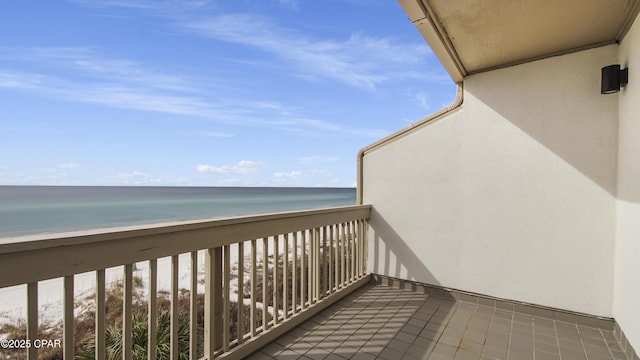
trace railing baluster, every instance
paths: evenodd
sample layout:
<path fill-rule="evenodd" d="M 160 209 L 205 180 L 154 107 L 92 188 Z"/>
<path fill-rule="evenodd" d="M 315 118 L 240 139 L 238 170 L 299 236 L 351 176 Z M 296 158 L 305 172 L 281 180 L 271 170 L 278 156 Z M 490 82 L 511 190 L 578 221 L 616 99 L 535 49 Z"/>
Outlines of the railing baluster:
<path fill-rule="evenodd" d="M 148 320 L 147 360 L 156 360 L 157 332 L 157 259 L 149 260 L 149 279 L 148 290 L 149 296 L 148 305 Z"/>
<path fill-rule="evenodd" d="M 238 270 L 237 301 L 237 322 L 236 329 L 238 344 L 242 344 L 244 341 L 244 274 L 244 242 L 240 242 L 238 245 Z"/>
<path fill-rule="evenodd" d="M 355 265 L 355 275 L 356 279 L 360 277 L 361 261 L 360 256 L 361 258 L 361 251 L 360 244 L 361 246 L 360 233 L 361 235 L 360 221 L 356 219 L 355 224 L 355 235 L 354 239 L 355 243 L 355 250 L 356 254 L 355 260 L 356 258 Z"/>
<path fill-rule="evenodd" d="M 321 293 L 322 287 L 323 271 L 322 266 L 323 268 L 322 255 L 322 249 L 323 237 L 324 231 L 322 227 L 318 227 L 316 231 L 317 231 L 316 250 L 316 269 L 317 277 L 315 286 L 316 286 L 315 293 L 316 291 L 316 301 L 318 302 L 322 297 L 322 291 Z"/>
<path fill-rule="evenodd" d="M 314 288 L 313 284 L 314 280 L 313 263 L 314 258 L 313 255 L 314 245 L 313 247 L 314 237 L 314 230 L 310 228 L 307 232 L 307 255 L 306 259 L 307 263 L 307 280 L 305 285 L 307 288 L 307 299 L 308 303 L 307 306 L 311 306 L 313 303 L 313 294 Z"/>
<path fill-rule="evenodd" d="M 289 245 L 290 233 L 286 233 L 288 234 L 284 234 L 283 251 L 283 299 L 282 303 L 283 313 L 283 318 L 288 320 L 289 316 L 288 302 L 289 290 Z"/>
<path fill-rule="evenodd" d="M 353 264 L 352 269 L 351 271 L 353 275 L 352 277 L 352 281 L 356 281 L 358 277 L 358 253 L 359 255 L 358 248 L 358 223 L 355 219 L 353 222 L 352 220 L 353 226 Z"/>
<path fill-rule="evenodd" d="M 335 233 L 336 237 L 335 236 L 334 252 L 335 256 L 333 258 L 334 270 L 335 268 L 334 275 L 334 285 L 337 292 L 340 287 L 340 231 L 340 224 L 334 224 Z"/>
<path fill-rule="evenodd" d="M 105 331 L 105 269 L 96 270 L 96 289 L 95 330 L 95 360 L 104 360 L 106 356 Z"/>
<path fill-rule="evenodd" d="M 367 220 L 363 220 L 363 231 L 362 235 L 363 251 L 363 268 L 362 270 L 363 274 L 367 274 L 368 254 L 368 222 Z"/>
<path fill-rule="evenodd" d="M 363 220 L 359 220 L 359 246 L 360 252 L 359 261 L 360 259 L 359 274 L 361 278 L 364 275 L 365 271 L 365 263 L 364 259 L 365 253 L 364 245 L 365 243 L 365 239 L 364 234 L 365 224 Z"/>
<path fill-rule="evenodd" d="M 221 320 L 222 312 L 222 249 L 219 247 L 207 249 L 205 255 L 205 319 L 204 354 L 207 359 L 214 359 L 215 351 L 222 345 L 222 324 Z"/>
<path fill-rule="evenodd" d="M 278 277 L 279 257 L 279 235 L 274 235 L 273 238 L 274 242 L 273 263 L 273 299 L 273 324 L 275 325 L 279 323 L 279 313 L 278 309 L 279 299 L 279 281 Z"/>
<path fill-rule="evenodd" d="M 329 259 L 328 269 L 329 274 L 327 277 L 327 282 L 329 293 L 329 294 L 333 293 L 333 225 L 329 225 L 329 247 L 328 245 Z"/>
<path fill-rule="evenodd" d="M 300 254 L 301 262 L 301 285 L 300 283 L 301 291 L 301 309 L 306 309 L 306 295 L 307 283 L 306 252 L 306 229 L 301 232 L 301 256 Z"/>
<path fill-rule="evenodd" d="M 132 310 L 133 274 L 132 275 L 133 268 L 133 264 L 126 264 L 124 267 L 123 290 L 123 307 L 122 348 L 122 352 L 123 360 L 128 360 L 132 358 L 132 350 L 133 346 L 132 341 Z"/>
<path fill-rule="evenodd" d="M 251 332 L 251 337 L 255 337 L 257 333 L 256 332 L 257 315 L 256 312 L 256 294 L 257 290 L 256 286 L 257 278 L 257 273 L 256 269 L 257 265 L 257 243 L 254 238 L 251 242 L 251 305 L 250 312 L 251 326 L 250 324 Z"/>
<path fill-rule="evenodd" d="M 350 282 L 350 237 L 349 222 L 345 222 L 345 233 L 344 246 L 345 258 L 344 256 L 345 262 L 345 279 L 344 284 L 345 286 L 349 284 Z"/>
<path fill-rule="evenodd" d="M 311 230 L 310 253 L 310 271 L 311 275 L 310 282 L 310 292 L 311 296 L 310 305 L 312 301 L 314 304 L 317 300 L 317 268 L 318 270 L 317 261 L 317 251 L 318 231 L 317 227 Z"/>
<path fill-rule="evenodd" d="M 315 227 L 314 232 L 314 236 L 313 253 L 314 257 L 313 261 L 314 265 L 313 267 L 314 277 L 313 285 L 314 297 L 314 302 L 318 302 L 320 298 L 319 292 L 320 288 L 320 264 L 319 259 L 320 259 L 319 255 L 320 247 L 320 229 Z"/>
<path fill-rule="evenodd" d="M 33 344 L 38 337 L 38 282 L 32 282 L 27 284 L 27 316 L 26 339 L 30 341 Z M 27 351 L 27 360 L 37 360 L 37 348 L 34 346 L 30 346 Z"/>
<path fill-rule="evenodd" d="M 223 249 L 223 254 L 224 258 L 223 263 L 224 268 L 223 273 L 224 281 L 223 288 L 224 289 L 223 302 L 223 352 L 229 352 L 230 336 L 230 292 L 230 245 L 226 245 Z"/>
<path fill-rule="evenodd" d="M 268 324 L 268 293 L 267 289 L 268 285 L 268 238 L 264 236 L 263 241 L 263 249 L 262 259 L 263 263 L 262 280 L 262 295 L 263 309 L 263 322 L 262 331 L 263 333 L 267 331 L 269 327 Z"/>
<path fill-rule="evenodd" d="M 349 225 L 349 239 L 350 257 L 349 255 L 350 263 L 349 272 L 350 274 L 349 279 L 350 284 L 354 281 L 355 277 L 355 233 L 354 222 L 350 220 Z"/>
<path fill-rule="evenodd" d="M 179 276 L 178 269 L 179 271 L 179 262 L 178 255 L 171 256 L 171 289 L 170 330 L 170 359 L 174 360 L 178 360 L 179 353 L 178 332 L 178 327 L 179 321 L 178 316 L 178 300 L 179 286 L 178 282 Z"/>
<path fill-rule="evenodd" d="M 63 315 L 63 359 L 74 359 L 74 275 L 64 276 Z"/>
<path fill-rule="evenodd" d="M 343 223 L 341 224 L 340 225 L 340 287 L 344 287 L 345 281 L 345 275 L 344 271 L 345 267 L 345 256 L 344 254 L 345 240 L 347 236 L 345 229 L 345 224 Z"/>
<path fill-rule="evenodd" d="M 298 252 L 298 235 L 297 237 L 298 232 L 297 231 L 293 233 L 292 254 L 292 310 L 293 314 L 296 314 L 298 310 L 298 291 L 299 287 L 298 280 L 298 258 L 297 260 Z"/>
<path fill-rule="evenodd" d="M 314 234 L 313 230 L 308 230 L 308 247 L 309 247 L 307 252 L 308 256 L 307 261 L 307 280 L 306 284 L 307 288 L 307 295 L 308 305 L 306 306 L 311 306 L 313 303 L 313 278 L 314 280 L 312 264 L 313 266 L 313 242 Z"/>
<path fill-rule="evenodd" d="M 326 297 L 329 290 L 328 272 L 327 263 L 328 256 L 327 255 L 328 233 L 328 227 L 323 225 L 322 229 L 323 233 L 322 240 L 322 298 Z"/>
<path fill-rule="evenodd" d="M 351 260 L 350 247 L 350 242 L 351 244 L 350 237 L 351 235 L 349 226 L 349 222 L 345 222 L 345 237 L 344 241 L 345 261 L 345 283 L 344 281 L 345 286 L 349 284 L 350 282 L 351 273 L 350 268 L 351 263 L 350 258 Z"/>
<path fill-rule="evenodd" d="M 190 258 L 191 262 L 190 271 L 190 324 L 189 351 L 189 356 L 190 360 L 197 360 L 198 356 L 197 352 L 198 346 L 198 335 L 197 331 L 198 327 L 197 321 L 198 319 L 198 304 L 197 300 L 198 296 L 198 271 L 198 251 L 192 251 Z"/>

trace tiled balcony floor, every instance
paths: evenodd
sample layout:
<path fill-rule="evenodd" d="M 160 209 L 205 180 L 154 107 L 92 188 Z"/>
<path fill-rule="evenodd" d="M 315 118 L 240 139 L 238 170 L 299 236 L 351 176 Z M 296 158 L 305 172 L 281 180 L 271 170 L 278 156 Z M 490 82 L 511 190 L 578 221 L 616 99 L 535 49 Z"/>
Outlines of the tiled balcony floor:
<path fill-rule="evenodd" d="M 249 357 L 250 360 L 267 359 L 386 359 L 390 360 L 407 359 L 559 359 L 563 360 L 584 359 L 625 359 L 624 354 L 615 339 L 612 331 L 481 305 L 441 298 L 380 285 L 369 284 L 361 288 Z"/>

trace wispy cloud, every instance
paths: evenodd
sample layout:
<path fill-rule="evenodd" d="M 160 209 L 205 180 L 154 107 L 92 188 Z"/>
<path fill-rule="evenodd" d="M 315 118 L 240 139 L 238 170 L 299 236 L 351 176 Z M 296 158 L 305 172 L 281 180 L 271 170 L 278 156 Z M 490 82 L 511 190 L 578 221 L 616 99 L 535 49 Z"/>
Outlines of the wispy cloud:
<path fill-rule="evenodd" d="M 337 157 L 329 156 L 315 155 L 317 156 L 313 156 L 299 157 L 295 159 L 295 160 L 302 164 L 308 164 L 320 162 L 327 162 L 336 161 L 340 159 Z"/>
<path fill-rule="evenodd" d="M 68 1 L 88 7 L 101 8 L 120 8 L 128 10 L 138 10 L 147 12 L 151 12 L 152 15 L 156 15 L 170 17 L 178 16 L 179 14 L 197 10 L 210 5 L 211 1 L 207 0 L 68 0 Z"/>
<path fill-rule="evenodd" d="M 414 94 L 413 93 L 413 97 L 417 103 L 421 106 L 426 110 L 431 110 L 431 105 L 429 101 L 428 96 L 425 92 L 419 92 Z"/>
<path fill-rule="evenodd" d="M 191 185 L 190 181 L 179 176 L 171 175 L 158 175 L 137 170 L 128 172 L 120 173 L 108 177 L 107 180 L 110 184 L 116 185 L 135 186 L 186 186 Z"/>
<path fill-rule="evenodd" d="M 208 137 L 227 138 L 231 138 L 236 136 L 233 134 L 228 133 L 220 132 L 206 130 L 202 130 L 200 131 L 195 131 L 187 133 L 185 134 L 189 135 L 198 136 Z"/>
<path fill-rule="evenodd" d="M 299 8 L 299 1 L 297 0 L 272 0 L 274 1 L 279 5 L 290 9 L 293 10 L 298 10 Z"/>
<path fill-rule="evenodd" d="M 47 68 L 53 67 L 67 69 L 68 73 L 54 71 L 58 75 L 53 75 L 16 70 L 11 68 L 0 68 L 0 87 L 32 92 L 69 101 L 98 104 L 111 107 L 198 117 L 235 125 L 258 125 L 292 131 L 307 131 L 344 132 L 367 137 L 377 137 L 387 132 L 379 129 L 351 129 L 342 125 L 322 120 L 297 117 L 284 105 L 274 101 L 264 100 L 239 100 L 226 98 L 211 92 L 195 80 L 179 75 L 168 75 L 158 71 L 149 70 L 148 66 L 134 61 L 104 57 L 92 50 L 84 48 L 28 48 L 18 51 L 14 49 L 0 48 L 0 58 L 22 61 L 30 61 Z M 23 54 L 16 57 L 15 53 Z M 209 99 L 218 99 L 216 102 Z"/>
<path fill-rule="evenodd" d="M 199 88 L 196 81 L 187 80 L 184 76 L 168 75 L 164 70 L 155 70 L 148 64 L 126 59 L 109 57 L 90 48 L 82 47 L 37 47 L 33 48 L 0 48 L 0 59 L 8 61 L 20 62 L 21 64 L 33 63 L 45 72 L 53 70 L 57 73 L 65 74 L 73 78 L 94 81 L 100 81 L 112 83 L 124 83 L 162 90 L 185 92 L 197 92 Z"/>
<path fill-rule="evenodd" d="M 56 167 L 62 169 L 75 169 L 80 168 L 80 164 L 69 162 L 70 163 L 65 163 L 57 164 Z"/>
<path fill-rule="evenodd" d="M 309 171 L 293 170 L 273 173 L 272 180 L 272 184 L 280 186 L 299 186 L 303 184 L 313 184 L 313 186 L 335 186 L 341 182 L 336 175 L 329 171 L 316 169 L 316 170 Z"/>
<path fill-rule="evenodd" d="M 235 43 L 258 49 L 273 55 L 286 62 L 289 70 L 294 70 L 296 75 L 308 78 L 327 78 L 363 89 L 374 90 L 377 85 L 400 73 L 407 77 L 406 66 L 423 62 L 430 52 L 426 45 L 397 44 L 390 38 L 376 38 L 361 34 L 353 34 L 350 38 L 342 40 L 319 40 L 293 30 L 281 27 L 269 18 L 257 14 L 225 14 L 183 23 L 184 28 L 213 39 Z"/>
<path fill-rule="evenodd" d="M 264 163 L 247 160 L 242 160 L 237 163 L 232 165 L 216 166 L 200 164 L 196 166 L 196 170 L 201 173 L 210 173 L 224 175 L 240 175 L 258 173 L 265 167 Z"/>
<path fill-rule="evenodd" d="M 293 171 L 285 172 L 278 172 L 274 173 L 274 177 L 278 179 L 294 179 L 298 180 L 302 178 L 303 176 L 303 172 L 295 170 L 291 170 Z"/>

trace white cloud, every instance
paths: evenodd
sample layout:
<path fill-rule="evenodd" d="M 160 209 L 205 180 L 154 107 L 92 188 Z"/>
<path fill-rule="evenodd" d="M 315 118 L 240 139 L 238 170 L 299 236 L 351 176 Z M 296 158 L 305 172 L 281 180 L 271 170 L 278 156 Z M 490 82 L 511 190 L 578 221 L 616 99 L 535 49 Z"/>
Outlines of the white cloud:
<path fill-rule="evenodd" d="M 286 172 L 274 172 L 272 178 L 272 182 L 274 185 L 285 186 L 337 186 L 341 184 L 340 179 L 330 171 L 321 169 L 314 169 L 316 170 L 307 171 L 293 170 Z"/>
<path fill-rule="evenodd" d="M 400 77 L 417 76 L 418 72 L 407 72 L 407 66 L 424 63 L 431 52 L 425 44 L 418 45 L 397 43 L 388 38 L 376 38 L 360 34 L 354 34 L 346 40 L 317 40 L 293 30 L 281 27 L 267 17 L 251 14 L 225 14 L 183 24 L 185 28 L 210 38 L 249 46 L 279 57 L 288 63 L 287 71 L 294 71 L 299 76 L 310 79 L 319 78 L 327 78 L 367 90 L 374 90 L 379 83 Z"/>
<path fill-rule="evenodd" d="M 303 172 L 294 170 L 293 170 L 289 172 L 280 172 L 274 173 L 274 177 L 277 179 L 295 179 L 297 180 L 302 178 L 303 176 Z"/>
<path fill-rule="evenodd" d="M 428 100 L 428 96 L 426 93 L 420 92 L 413 95 L 413 96 L 416 102 L 426 110 L 430 110 L 431 106 Z"/>
<path fill-rule="evenodd" d="M 138 10 L 148 12 L 159 15 L 169 17 L 192 10 L 196 10 L 208 5 L 210 1 L 206 0 L 69 0 L 71 1 L 84 6 L 99 8 L 123 8 L 129 10 Z"/>
<path fill-rule="evenodd" d="M 296 158 L 295 160 L 302 164 L 308 164 L 320 162 L 325 162 L 336 161 L 340 159 L 338 157 L 326 156 L 317 155 L 315 156 L 309 156 Z"/>
<path fill-rule="evenodd" d="M 139 171 L 133 171 L 125 173 L 120 173 L 107 178 L 110 184 L 122 186 L 187 186 L 192 185 L 189 181 L 181 177 L 173 175 L 157 175 Z"/>
<path fill-rule="evenodd" d="M 80 168 L 80 165 L 76 163 L 71 162 L 69 163 L 65 163 L 57 164 L 56 166 L 57 168 L 66 169 L 75 169 Z"/>
<path fill-rule="evenodd" d="M 299 4 L 300 3 L 296 0 L 276 0 L 276 4 L 277 3 L 282 6 L 286 7 L 292 10 L 298 10 Z"/>
<path fill-rule="evenodd" d="M 200 164 L 196 166 L 196 171 L 203 173 L 209 173 L 227 175 L 232 174 L 236 175 L 240 175 L 256 173 L 260 172 L 265 166 L 263 163 L 252 161 L 246 160 L 242 160 L 234 165 L 215 166 L 209 165 Z"/>
<path fill-rule="evenodd" d="M 209 137 L 213 137 L 228 138 L 235 137 L 235 135 L 233 134 L 220 132 L 204 130 L 200 130 L 202 131 L 196 131 L 188 133 L 190 135 L 200 136 Z"/>

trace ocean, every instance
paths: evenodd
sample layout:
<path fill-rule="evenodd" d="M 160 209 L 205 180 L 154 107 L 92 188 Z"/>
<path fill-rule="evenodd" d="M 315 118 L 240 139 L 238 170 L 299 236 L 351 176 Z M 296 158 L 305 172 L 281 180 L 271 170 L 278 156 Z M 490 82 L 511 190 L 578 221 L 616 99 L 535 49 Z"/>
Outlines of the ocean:
<path fill-rule="evenodd" d="M 270 187 L 134 187 L 112 186 L 0 186 L 0 238 L 13 237 L 25 235 L 105 228 L 132 225 L 157 223 L 169 221 L 190 220 L 295 210 L 356 204 L 356 190 L 352 188 L 292 188 Z"/>

